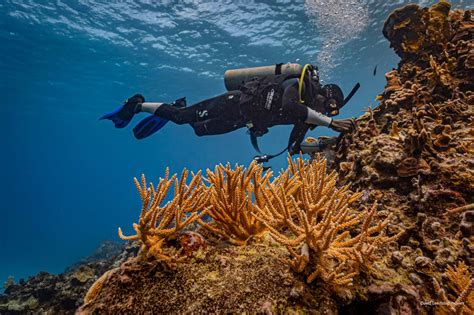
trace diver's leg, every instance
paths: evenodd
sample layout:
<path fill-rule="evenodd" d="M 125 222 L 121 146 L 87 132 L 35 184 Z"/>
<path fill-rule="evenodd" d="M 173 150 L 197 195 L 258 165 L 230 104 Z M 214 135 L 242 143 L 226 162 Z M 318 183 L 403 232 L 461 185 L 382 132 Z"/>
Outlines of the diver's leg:
<path fill-rule="evenodd" d="M 195 119 L 195 110 L 194 106 L 186 108 L 178 108 L 169 104 L 163 103 L 153 103 L 147 102 L 142 104 L 141 109 L 144 112 L 148 112 L 153 114 L 157 116 L 171 121 L 177 124 L 184 124 L 193 122 Z"/>
<path fill-rule="evenodd" d="M 197 136 L 224 134 L 235 130 L 244 127 L 247 121 L 243 115 L 241 114 L 239 105 L 241 93 L 240 91 L 232 91 L 213 99 L 212 106 L 209 106 L 200 110 L 200 120 L 191 124 Z"/>
<path fill-rule="evenodd" d="M 245 122 L 243 120 L 239 121 L 234 121 L 218 118 L 220 119 L 210 119 L 191 124 L 197 136 L 214 135 L 224 134 L 236 130 L 245 126 Z"/>
<path fill-rule="evenodd" d="M 206 120 L 226 117 L 226 119 L 237 120 L 240 118 L 240 114 L 238 110 L 238 101 L 240 97 L 240 91 L 236 91 L 223 94 L 219 96 L 205 100 L 186 108 L 179 108 L 163 103 L 143 103 L 140 110 L 151 113 L 157 116 L 172 121 L 177 124 L 191 124 Z"/>

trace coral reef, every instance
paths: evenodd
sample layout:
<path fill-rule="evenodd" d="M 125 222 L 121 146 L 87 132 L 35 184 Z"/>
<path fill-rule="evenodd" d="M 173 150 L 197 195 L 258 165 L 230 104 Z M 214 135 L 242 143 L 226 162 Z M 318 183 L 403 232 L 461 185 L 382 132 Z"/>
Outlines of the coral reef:
<path fill-rule="evenodd" d="M 365 203 L 378 200 L 386 210 L 396 217 L 390 229 L 404 232 L 394 250 L 392 257 L 386 259 L 386 271 L 398 266 L 402 266 L 399 277 L 416 287 L 422 301 L 433 301 L 423 305 L 421 312 L 452 312 L 460 310 L 444 308 L 438 304 L 444 301 L 455 301 L 461 292 L 444 287 L 444 281 L 439 281 L 439 289 L 433 289 L 431 277 L 439 280 L 446 266 L 464 262 L 469 266 L 473 265 L 472 209 L 474 181 L 473 136 L 474 70 L 471 64 L 474 53 L 474 23 L 471 11 L 451 10 L 449 3 L 442 1 L 430 8 L 422 8 L 413 4 L 394 11 L 386 21 L 383 32 L 401 59 L 398 69 L 387 73 L 387 86 L 379 98 L 380 103 L 368 113 L 358 118 L 357 132 L 343 136 L 337 149 L 334 166 L 343 177 L 339 184 L 349 184 L 353 191 L 365 190 L 369 193 L 361 200 Z M 438 294 L 443 291 L 452 292 L 451 299 Z"/>
<path fill-rule="evenodd" d="M 295 309 L 309 310 L 324 302 L 315 298 L 308 302 L 301 301 L 301 292 L 323 290 L 318 296 L 327 296 L 332 308 L 337 304 L 329 298 L 333 293 L 342 299 L 352 299 L 349 288 L 360 273 L 370 273 L 373 265 L 380 260 L 379 251 L 384 251 L 383 245 L 393 242 L 399 235 L 386 236 L 389 218 L 381 219 L 377 213 L 376 203 L 369 209 L 356 210 L 348 207 L 361 197 L 363 193 L 348 193 L 348 186 L 336 188 L 336 172 L 326 173 L 327 162 L 323 159 L 305 161 L 301 156 L 294 161 L 289 156 L 287 169 L 270 181 L 271 172 L 264 172 L 262 165 L 251 163 L 248 168 L 218 165 L 214 172 L 208 170 L 206 178 L 202 179 L 199 173 L 194 175 L 190 185 L 185 185 L 186 173 L 175 184 L 175 195 L 164 207 L 159 207 L 176 175 L 169 178 L 168 172 L 155 189 L 151 183 L 148 189 L 144 175 L 141 183 L 134 179 L 143 203 L 139 224 L 134 225 L 137 235 L 121 238 L 139 242 L 142 254 L 121 266 L 109 271 L 97 280 L 87 294 L 81 312 L 100 312 L 110 308 L 115 312 L 143 311 L 164 312 L 191 312 L 199 310 L 205 303 L 207 311 L 250 311 L 252 307 L 241 309 L 242 305 L 227 303 L 221 299 L 229 297 L 220 289 L 229 287 L 228 276 L 236 271 L 223 271 L 218 275 L 210 271 L 215 260 L 226 265 L 229 260 L 243 259 L 242 265 L 237 266 L 239 274 L 246 279 L 243 286 L 234 286 L 233 299 L 241 302 L 250 293 L 254 294 L 258 285 L 247 286 L 254 281 L 268 281 L 272 283 L 260 294 L 255 294 L 253 305 L 265 305 L 270 309 L 290 310 Z M 307 282 L 285 280 L 296 285 L 283 290 L 262 271 L 277 264 L 278 268 L 271 267 L 286 278 L 297 277 L 280 261 L 289 261 L 285 252 L 285 246 L 293 258 L 289 264 L 295 272 L 303 274 Z M 183 304 L 169 301 L 169 294 L 177 294 L 165 287 L 172 282 L 174 286 L 189 288 L 189 282 L 197 282 L 196 275 L 203 275 L 202 279 L 190 288 L 193 292 L 185 295 L 187 308 L 183 310 Z M 189 243 L 201 244 L 201 233 L 210 233 L 205 235 L 215 246 L 200 246 L 185 253 Z M 192 221 L 198 221 L 201 226 L 191 226 L 197 231 L 182 231 Z M 262 262 L 256 270 L 249 270 L 244 264 Z M 209 213 L 211 221 L 207 223 L 200 219 L 201 213 Z M 186 195 L 192 196 L 184 208 L 179 206 Z M 188 236 L 183 242 L 171 242 L 184 233 Z M 132 291 L 143 292 L 130 300 Z M 213 295 L 211 300 L 207 302 L 200 296 Z M 182 217 L 180 209 L 186 209 L 187 218 Z M 126 292 L 121 289 L 125 284 L 130 287 Z M 147 305 L 144 300 L 157 302 Z M 276 242 L 269 239 L 267 230 Z M 313 282 L 318 284 L 313 287 L 308 286 Z M 256 257 L 248 256 L 252 251 Z"/>
<path fill-rule="evenodd" d="M 279 208 L 271 212 L 260 210 L 257 218 L 270 229 L 272 237 L 278 242 L 286 246 L 294 259 L 290 264 L 293 270 L 297 272 L 303 272 L 307 266 L 311 265 L 311 271 L 307 278 L 308 284 L 317 278 L 324 281 L 327 288 L 335 292 L 344 290 L 353 284 L 353 277 L 359 274 L 362 268 L 370 268 L 371 263 L 377 259 L 373 252 L 381 246 L 394 240 L 398 237 L 386 237 L 380 233 L 389 223 L 388 219 L 381 221 L 375 226 L 370 226 L 376 211 L 375 203 L 371 209 L 351 214 L 348 205 L 360 198 L 362 194 L 347 194 L 347 186 L 339 189 L 335 187 L 335 173 L 326 174 L 326 160 L 318 159 L 306 162 L 301 158 L 294 162 L 289 158 L 289 167 L 301 183 L 300 188 L 295 196 L 282 195 L 278 199 Z M 287 236 L 278 230 L 282 227 L 281 220 L 286 228 L 291 232 L 291 236 Z M 356 226 L 360 226 L 360 230 L 357 235 L 351 236 L 350 231 Z"/>
<path fill-rule="evenodd" d="M 309 312 L 313 309 L 337 310 L 337 306 L 334 300 L 322 297 L 327 295 L 322 287 L 308 287 L 303 280 L 295 277 L 292 271 L 280 261 L 287 258 L 286 248 L 272 244 L 270 240 L 246 246 L 234 246 L 230 245 L 210 246 L 202 256 L 196 254 L 192 260 L 180 262 L 172 272 L 156 260 L 131 260 L 122 265 L 108 280 L 106 285 L 92 303 L 85 304 L 78 313 L 137 313 L 176 314 L 209 313 L 215 314 L 226 313 L 262 313 Z"/>
<path fill-rule="evenodd" d="M 206 209 L 203 210 L 209 198 L 201 183 L 200 171 L 197 175 L 191 174 L 192 179 L 189 185 L 185 184 L 189 173 L 185 168 L 179 180 L 175 174 L 170 179 L 168 169 L 164 178 L 160 178 L 158 185 L 155 188 L 152 183 L 148 186 L 144 175 L 141 176 L 141 184 L 136 177 L 134 180 L 135 184 L 139 192 L 142 203 L 142 207 L 138 224 L 133 224 L 136 235 L 128 236 L 124 236 L 120 228 L 118 230 L 120 238 L 124 240 L 137 240 L 141 246 L 140 254 L 145 255 L 150 255 L 171 267 L 180 260 L 177 253 L 166 252 L 162 247 L 164 242 L 171 237 L 176 237 L 177 233 L 184 229 L 187 226 L 206 214 Z M 170 188 L 174 182 L 174 195 L 171 201 L 162 206 L 161 205 L 166 197 Z M 198 209 L 203 211 L 198 214 Z"/>
<path fill-rule="evenodd" d="M 263 196 L 269 188 L 269 179 L 272 174 L 269 172 L 264 173 L 262 165 L 252 162 L 248 168 L 241 166 L 231 169 L 230 164 L 216 166 L 214 172 L 207 170 L 208 179 L 205 179 L 209 184 L 205 192 L 210 196 L 209 203 L 206 207 L 209 215 L 212 219 L 213 223 L 207 223 L 200 220 L 199 223 L 207 229 L 223 237 L 228 240 L 233 244 L 240 245 L 244 245 L 250 237 L 259 235 L 266 231 L 265 225 L 255 219 L 252 215 L 256 211 L 255 208 L 264 204 Z"/>
<path fill-rule="evenodd" d="M 74 314 L 78 307 L 83 304 L 83 299 L 88 289 L 102 274 L 108 270 L 119 266 L 130 257 L 134 257 L 138 249 L 134 246 L 125 246 L 110 241 L 106 241 L 91 255 L 70 267 L 63 273 L 56 275 L 50 274 L 46 272 L 42 272 L 26 280 L 21 279 L 18 283 L 9 282 L 0 298 L 0 314 L 23 314 L 27 313 Z"/>

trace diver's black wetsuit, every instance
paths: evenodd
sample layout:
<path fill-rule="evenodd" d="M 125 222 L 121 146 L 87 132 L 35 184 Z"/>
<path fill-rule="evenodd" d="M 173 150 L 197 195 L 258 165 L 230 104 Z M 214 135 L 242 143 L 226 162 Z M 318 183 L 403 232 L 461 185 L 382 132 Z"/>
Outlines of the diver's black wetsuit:
<path fill-rule="evenodd" d="M 318 93 L 320 84 L 311 84 L 311 89 L 303 88 L 303 95 L 310 95 L 304 105 L 299 102 L 298 85 L 298 79 L 290 78 L 281 83 L 282 92 L 280 101 L 275 103 L 269 108 L 263 108 L 264 104 L 257 104 L 250 102 L 241 102 L 243 92 L 239 90 L 229 92 L 200 102 L 186 108 L 179 108 L 168 105 L 161 106 L 153 113 L 158 116 L 172 121 L 177 124 L 190 124 L 198 136 L 224 134 L 246 126 L 250 121 L 254 127 L 250 129 L 260 134 L 266 133 L 269 127 L 277 125 L 286 125 L 293 124 L 294 127 L 290 135 L 288 146 L 294 152 L 298 151 L 306 133 L 311 126 L 304 122 L 308 114 L 308 108 L 321 108 L 321 104 L 327 99 Z"/>

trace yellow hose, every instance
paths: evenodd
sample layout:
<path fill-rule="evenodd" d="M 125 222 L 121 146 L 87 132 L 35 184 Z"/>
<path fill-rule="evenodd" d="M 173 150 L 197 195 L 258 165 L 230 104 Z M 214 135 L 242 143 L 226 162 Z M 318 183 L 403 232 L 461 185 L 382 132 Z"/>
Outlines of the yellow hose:
<path fill-rule="evenodd" d="M 299 90 L 298 88 L 299 97 L 299 101 L 300 103 L 304 103 L 304 100 L 302 98 L 302 90 L 304 77 L 306 73 L 307 68 L 311 65 L 310 64 L 306 64 L 303 68 L 302 72 L 301 73 L 299 84 Z"/>

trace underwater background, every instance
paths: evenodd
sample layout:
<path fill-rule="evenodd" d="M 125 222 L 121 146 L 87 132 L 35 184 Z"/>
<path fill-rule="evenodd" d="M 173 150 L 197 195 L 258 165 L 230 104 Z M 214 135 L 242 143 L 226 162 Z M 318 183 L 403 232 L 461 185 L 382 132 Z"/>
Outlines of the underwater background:
<path fill-rule="evenodd" d="M 12 274 L 17 280 L 40 271 L 59 272 L 96 248 L 103 239 L 117 240 L 117 226 L 128 227 L 136 219 L 140 202 L 132 181 L 133 177 L 145 173 L 148 179 L 156 182 L 168 166 L 172 172 L 180 172 L 183 167 L 193 170 L 210 168 L 219 163 L 248 164 L 255 154 L 244 128 L 226 135 L 198 138 L 189 126 L 168 125 L 152 137 L 138 142 L 130 129 L 115 129 L 109 121 L 97 121 L 101 115 L 120 105 L 123 100 L 137 92 L 143 93 L 148 101 L 170 101 L 186 95 L 189 104 L 225 92 L 222 75 L 226 69 L 288 62 L 313 63 L 320 67 L 323 83 L 339 83 L 346 94 L 357 81 L 363 86 L 341 113 L 340 118 L 356 116 L 372 103 L 385 84 L 384 73 L 397 65 L 398 59 L 381 33 L 384 20 L 391 11 L 409 1 L 316 0 L 298 1 L 110 1 L 70 0 L 32 1 L 9 0 L 0 2 L 0 98 L 0 119 L 2 179 L 0 193 L 0 282 Z M 286 145 L 291 126 L 274 128 L 260 141 L 264 152 L 275 153 Z M 453 8 L 473 6 L 473 0 L 452 1 Z M 327 128 L 318 128 L 307 136 L 332 135 Z M 284 166 L 285 158 L 278 158 L 269 164 L 276 170 Z M 436 1 L 414 1 L 424 6 Z"/>

